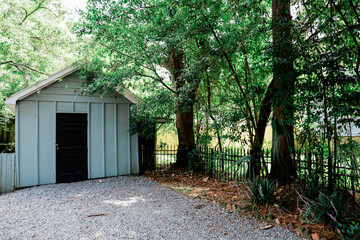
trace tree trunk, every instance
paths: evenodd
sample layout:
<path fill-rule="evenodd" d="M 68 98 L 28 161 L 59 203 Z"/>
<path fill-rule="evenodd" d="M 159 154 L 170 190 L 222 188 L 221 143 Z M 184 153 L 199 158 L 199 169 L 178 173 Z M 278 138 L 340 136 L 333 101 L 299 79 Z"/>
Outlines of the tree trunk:
<path fill-rule="evenodd" d="M 296 78 L 294 73 L 291 38 L 291 23 L 290 0 L 272 0 L 273 42 L 273 70 L 274 92 L 275 94 L 273 104 L 274 108 L 273 113 L 274 120 L 273 129 L 272 162 L 270 178 L 286 183 L 293 181 L 296 176 L 296 171 L 294 163 L 294 148 L 293 117 L 294 113 L 293 108 L 293 104 L 294 86 Z"/>
<path fill-rule="evenodd" d="M 195 142 L 194 125 L 193 121 L 194 117 L 194 108 L 193 110 L 195 99 L 196 87 L 190 90 L 187 90 L 188 101 L 185 101 L 179 98 L 182 88 L 186 84 L 185 80 L 181 76 L 183 69 L 183 59 L 184 55 L 182 50 L 172 50 L 169 57 L 166 67 L 170 72 L 172 76 L 174 89 L 176 97 L 176 126 L 178 134 L 178 142 L 179 142 L 175 167 L 180 168 L 185 168 L 188 166 L 190 155 L 196 148 Z"/>
<path fill-rule="evenodd" d="M 179 144 L 177 154 L 177 159 L 176 164 L 175 166 L 179 168 L 186 168 L 190 159 L 190 157 L 196 157 L 189 155 L 196 149 L 195 146 L 194 130 L 193 121 L 193 108 L 191 105 L 191 109 L 185 112 L 177 112 L 176 115 L 176 126 L 178 134 L 178 138 Z"/>
<path fill-rule="evenodd" d="M 252 164 L 251 163 L 252 168 L 252 172 L 248 173 L 249 177 L 253 177 L 251 176 L 257 177 L 260 175 L 261 165 L 261 157 L 262 147 L 264 140 L 265 132 L 269 116 L 270 116 L 271 110 L 271 103 L 273 95 L 273 80 L 269 85 L 267 89 L 267 91 L 261 105 L 259 116 L 259 118 L 257 122 L 257 126 L 255 130 L 255 136 L 253 144 L 252 144 L 250 152 Z M 262 166 L 265 167 L 267 166 Z"/>

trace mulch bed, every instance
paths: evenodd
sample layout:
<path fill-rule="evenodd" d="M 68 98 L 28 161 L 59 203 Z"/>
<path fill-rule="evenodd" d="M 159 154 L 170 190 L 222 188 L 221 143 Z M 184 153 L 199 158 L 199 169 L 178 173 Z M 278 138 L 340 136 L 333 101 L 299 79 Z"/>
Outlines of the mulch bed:
<path fill-rule="evenodd" d="M 269 224 L 282 226 L 292 231 L 299 236 L 311 239 L 341 239 L 330 225 L 324 225 L 321 223 L 306 223 L 301 219 L 297 194 L 293 185 L 280 187 L 277 190 L 275 194 L 276 198 L 276 203 L 268 207 L 264 206 L 260 207 L 256 207 L 250 200 L 246 189 L 243 184 L 235 184 L 235 182 L 224 182 L 196 173 L 191 173 L 179 171 L 165 172 L 149 172 L 144 174 L 149 178 L 154 180 L 175 190 L 192 197 L 201 199 L 204 201 L 211 202 L 215 204 L 219 204 L 231 211 L 238 211 L 245 215 L 255 217 L 269 223 Z"/>

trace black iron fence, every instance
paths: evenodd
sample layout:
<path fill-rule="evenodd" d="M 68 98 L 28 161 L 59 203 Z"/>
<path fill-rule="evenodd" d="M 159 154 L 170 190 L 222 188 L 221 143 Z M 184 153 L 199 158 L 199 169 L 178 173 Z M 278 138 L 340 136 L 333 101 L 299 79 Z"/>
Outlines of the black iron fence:
<path fill-rule="evenodd" d="M 358 166 L 354 166 L 352 162 L 344 156 L 337 159 L 332 158 L 332 169 L 328 168 L 329 158 L 325 153 L 310 154 L 305 151 L 297 151 L 295 155 L 295 163 L 297 171 L 297 180 L 304 183 L 308 183 L 311 181 L 321 188 L 329 187 L 329 181 L 335 187 L 347 190 L 351 190 L 353 194 L 357 191 L 360 191 L 360 185 L 357 177 L 360 170 Z M 189 153 L 189 162 L 188 166 L 189 170 L 195 170 L 201 172 L 207 176 L 219 179 L 223 181 L 242 181 L 249 178 L 252 161 L 248 151 L 241 149 L 231 148 L 221 151 L 211 148 L 200 148 L 194 153 Z M 155 148 L 154 146 L 140 146 L 140 159 L 142 170 L 161 171 L 171 171 L 172 167 L 176 161 L 177 148 L 174 146 L 164 146 Z M 260 177 L 267 177 L 271 170 L 271 150 L 265 149 L 262 153 L 260 159 Z"/>

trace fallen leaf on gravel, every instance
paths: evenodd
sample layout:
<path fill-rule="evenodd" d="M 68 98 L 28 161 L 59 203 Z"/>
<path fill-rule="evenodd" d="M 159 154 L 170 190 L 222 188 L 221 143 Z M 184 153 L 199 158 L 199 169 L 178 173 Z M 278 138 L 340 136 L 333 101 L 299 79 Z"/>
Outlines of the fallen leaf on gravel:
<path fill-rule="evenodd" d="M 228 210 L 232 210 L 232 207 L 230 203 L 229 202 L 226 206 L 226 207 Z"/>
<path fill-rule="evenodd" d="M 223 235 L 226 236 L 227 234 L 227 232 L 223 232 Z"/>
<path fill-rule="evenodd" d="M 312 239 L 315 240 L 319 240 L 318 234 L 316 233 L 312 234 L 311 235 Z"/>
<path fill-rule="evenodd" d="M 291 232 L 295 232 L 295 229 L 291 223 L 290 222 L 287 226 L 287 227 Z"/>
<path fill-rule="evenodd" d="M 202 204 L 198 204 L 200 205 L 197 205 L 193 208 L 197 209 L 200 209 L 204 207 L 206 205 Z"/>
<path fill-rule="evenodd" d="M 273 227 L 273 225 L 267 225 L 260 227 L 261 230 L 265 230 L 269 229 Z"/>

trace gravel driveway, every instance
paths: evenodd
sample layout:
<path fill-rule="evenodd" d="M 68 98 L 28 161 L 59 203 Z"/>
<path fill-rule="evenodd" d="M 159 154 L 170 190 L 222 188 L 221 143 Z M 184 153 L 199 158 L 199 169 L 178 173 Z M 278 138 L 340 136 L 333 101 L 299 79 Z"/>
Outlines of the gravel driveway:
<path fill-rule="evenodd" d="M 185 196 L 144 177 L 137 177 L 125 176 L 98 180 L 92 180 L 67 184 L 55 184 L 29 188 L 5 194 L 0 195 L 0 239 L 278 239 L 296 239 L 290 231 L 277 227 L 266 230 L 260 230 L 259 226 L 266 225 L 241 216 L 235 213 L 230 213 L 222 207 Z"/>

